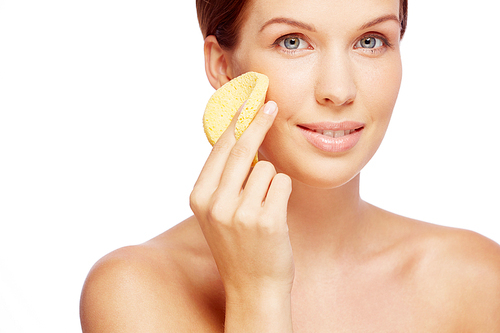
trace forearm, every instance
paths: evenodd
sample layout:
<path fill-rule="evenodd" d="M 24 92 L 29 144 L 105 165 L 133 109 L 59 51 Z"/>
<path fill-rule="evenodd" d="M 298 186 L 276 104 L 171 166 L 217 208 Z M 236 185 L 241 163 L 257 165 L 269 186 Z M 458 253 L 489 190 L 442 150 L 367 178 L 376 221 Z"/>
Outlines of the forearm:
<path fill-rule="evenodd" d="M 235 332 L 242 333 L 265 333 L 269 332 L 276 333 L 286 333 L 293 332 L 292 326 L 291 305 L 291 296 L 289 293 L 281 295 L 277 295 L 263 292 L 250 293 L 252 294 L 243 295 L 233 294 L 226 297 L 225 333 L 231 333 Z"/>

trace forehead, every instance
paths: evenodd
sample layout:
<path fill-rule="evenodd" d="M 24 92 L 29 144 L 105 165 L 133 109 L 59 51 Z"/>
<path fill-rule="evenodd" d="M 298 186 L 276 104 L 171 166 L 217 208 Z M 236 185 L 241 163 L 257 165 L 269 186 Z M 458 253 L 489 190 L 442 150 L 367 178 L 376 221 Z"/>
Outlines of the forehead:
<path fill-rule="evenodd" d="M 347 29 L 350 27 L 358 27 L 375 18 L 390 14 L 399 17 L 399 0 L 251 0 L 245 14 L 246 26 L 251 29 L 258 29 L 269 20 L 277 17 L 292 18 L 313 25 L 319 29 Z"/>

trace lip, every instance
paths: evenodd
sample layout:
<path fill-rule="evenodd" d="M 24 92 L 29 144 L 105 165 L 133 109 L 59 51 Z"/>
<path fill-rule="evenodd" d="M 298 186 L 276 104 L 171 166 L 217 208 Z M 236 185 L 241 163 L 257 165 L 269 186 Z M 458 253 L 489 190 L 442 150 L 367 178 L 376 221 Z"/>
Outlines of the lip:
<path fill-rule="evenodd" d="M 299 124 L 298 127 L 307 141 L 317 148 L 323 151 L 333 153 L 345 152 L 351 149 L 356 145 L 360 138 L 365 125 L 364 123 L 352 121 L 347 121 L 343 122 L 322 122 L 303 124 Z M 316 132 L 319 130 L 342 131 L 346 131 L 350 130 L 354 132 L 340 137 L 332 137 Z"/>

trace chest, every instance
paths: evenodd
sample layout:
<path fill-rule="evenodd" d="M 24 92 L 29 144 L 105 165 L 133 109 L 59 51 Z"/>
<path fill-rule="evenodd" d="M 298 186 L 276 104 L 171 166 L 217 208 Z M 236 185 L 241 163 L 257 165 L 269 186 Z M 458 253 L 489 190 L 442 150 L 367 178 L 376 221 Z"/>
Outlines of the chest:
<path fill-rule="evenodd" d="M 314 285 L 302 286 L 298 283 L 292 295 L 292 316 L 294 324 L 294 332 L 298 333 L 313 332 L 347 332 L 352 333 L 361 332 L 365 333 L 372 332 L 398 333 L 405 332 L 437 332 L 442 333 L 459 331 L 455 314 L 437 301 L 436 296 L 422 293 L 418 286 L 406 282 L 378 279 L 372 280 L 368 279 L 363 283 L 352 281 L 336 281 L 336 285 Z"/>
<path fill-rule="evenodd" d="M 452 289 L 448 288 L 442 283 L 436 283 L 436 279 L 420 273 L 413 265 L 398 264 L 405 260 L 391 261 L 384 260 L 386 267 L 378 262 L 368 265 L 358 265 L 342 267 L 337 266 L 333 269 L 309 270 L 297 268 L 292 293 L 292 317 L 295 333 L 320 333 L 324 332 L 367 333 L 404 333 L 442 333 L 463 331 L 460 308 Z M 203 293 L 195 293 L 206 295 L 204 303 L 212 316 L 223 328 L 225 300 L 224 289 L 215 267 L 211 270 L 204 270 L 199 285 Z M 207 271 L 213 272 L 207 276 Z"/>

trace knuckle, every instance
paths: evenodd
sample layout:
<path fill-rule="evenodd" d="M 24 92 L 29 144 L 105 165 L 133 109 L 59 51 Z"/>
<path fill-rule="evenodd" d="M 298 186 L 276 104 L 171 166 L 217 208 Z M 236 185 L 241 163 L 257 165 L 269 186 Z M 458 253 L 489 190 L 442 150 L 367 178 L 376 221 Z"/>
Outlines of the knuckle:
<path fill-rule="evenodd" d="M 292 185 L 292 181 L 291 179 L 288 175 L 281 173 L 277 173 L 275 176 L 273 181 L 276 181 L 281 187 L 286 188 L 290 188 L 290 190 Z"/>
<path fill-rule="evenodd" d="M 211 203 L 208 213 L 209 217 L 211 221 L 219 223 L 226 224 L 230 221 L 231 216 L 228 205 L 224 200 L 216 199 Z"/>
<path fill-rule="evenodd" d="M 243 145 L 235 145 L 232 149 L 230 155 L 234 158 L 235 158 L 239 159 L 248 157 L 250 155 L 254 156 L 252 155 L 255 155 L 251 153 L 251 149 L 247 146 Z"/>
<path fill-rule="evenodd" d="M 254 123 L 258 126 L 264 127 L 268 127 L 270 122 L 269 121 L 268 117 L 260 116 L 258 116 L 253 119 L 252 123 Z"/>
<path fill-rule="evenodd" d="M 271 174 L 276 174 L 276 170 L 274 166 L 271 162 L 267 161 L 258 161 L 254 168 L 254 169 L 261 170 L 265 172 L 267 172 Z"/>
<path fill-rule="evenodd" d="M 271 214 L 264 213 L 259 216 L 258 221 L 259 229 L 260 229 L 262 233 L 270 235 L 276 234 L 279 232 L 278 223 L 276 223 L 276 217 Z"/>
<path fill-rule="evenodd" d="M 235 212 L 234 222 L 239 226 L 247 226 L 253 218 L 254 217 L 254 213 L 247 209 L 241 208 Z"/>
<path fill-rule="evenodd" d="M 277 178 L 284 183 L 289 183 L 290 185 L 292 181 L 291 180 L 290 176 L 286 175 L 288 174 L 281 173 L 279 173 L 275 176 L 279 177 Z"/>
<path fill-rule="evenodd" d="M 280 234 L 288 231 L 288 226 L 285 219 L 283 219 L 282 214 L 277 214 L 274 212 L 268 212 L 261 215 L 261 224 L 263 229 L 269 234 Z"/>
<path fill-rule="evenodd" d="M 202 207 L 204 202 L 205 202 L 203 195 L 201 194 L 199 190 L 195 189 L 191 192 L 189 199 L 190 206 L 193 211 L 197 211 Z"/>
<path fill-rule="evenodd" d="M 227 138 L 223 138 L 221 137 L 215 144 L 212 148 L 212 154 L 217 154 L 224 153 L 232 149 L 234 145 L 235 140 L 228 140 Z"/>

